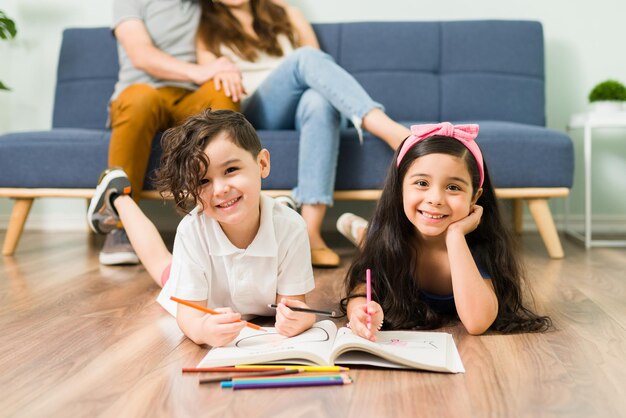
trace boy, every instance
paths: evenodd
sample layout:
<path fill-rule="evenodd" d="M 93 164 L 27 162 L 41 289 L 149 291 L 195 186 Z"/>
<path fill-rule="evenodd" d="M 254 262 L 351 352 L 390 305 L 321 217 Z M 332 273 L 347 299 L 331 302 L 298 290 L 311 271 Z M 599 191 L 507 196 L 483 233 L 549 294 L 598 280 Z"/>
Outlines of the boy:
<path fill-rule="evenodd" d="M 130 196 L 131 185 L 121 169 L 109 170 L 101 180 L 88 212 L 89 223 L 94 231 L 104 233 L 121 220 L 138 255 L 155 281 L 164 286 L 158 301 L 172 314 L 185 334 L 196 343 L 220 346 L 233 340 L 246 323 L 237 321 L 242 317 L 273 314 L 267 305 L 276 302 L 276 328 L 282 335 L 293 336 L 309 328 L 315 321 L 315 315 L 291 311 L 288 306 L 306 307 L 305 294 L 314 288 L 309 245 L 305 223 L 296 212 L 261 194 L 261 180 L 270 174 L 270 153 L 261 147 L 260 140 L 250 123 L 239 113 L 227 110 L 215 111 L 209 110 L 188 119 L 180 126 L 167 131 L 162 139 L 163 155 L 157 178 L 158 189 L 172 193 L 177 207 L 188 214 L 179 225 L 175 239 L 173 255 L 169 254 L 155 227 L 144 215 Z M 173 295 L 224 312 L 220 315 L 208 315 L 183 305 L 178 306 L 168 298 Z"/>

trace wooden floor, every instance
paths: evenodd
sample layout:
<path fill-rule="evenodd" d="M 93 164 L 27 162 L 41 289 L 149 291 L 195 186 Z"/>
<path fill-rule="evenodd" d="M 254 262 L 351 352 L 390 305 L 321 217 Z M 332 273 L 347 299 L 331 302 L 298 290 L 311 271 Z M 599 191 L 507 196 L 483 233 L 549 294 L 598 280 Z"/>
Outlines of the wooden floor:
<path fill-rule="evenodd" d="M 102 238 L 80 233 L 26 233 L 15 256 L 3 258 L 0 272 L 0 416 L 47 417 L 113 416 L 240 417 L 367 417 L 394 416 L 479 417 L 534 416 L 601 417 L 626 416 L 626 249 L 594 249 L 586 252 L 579 244 L 564 239 L 565 260 L 550 260 L 539 237 L 528 233 L 522 238 L 530 281 L 533 285 L 539 310 L 551 315 L 558 330 L 544 334 L 469 336 L 459 325 L 446 330 L 453 333 L 467 373 L 455 375 L 419 372 L 364 369 L 351 371 L 355 384 L 346 387 L 277 389 L 235 392 L 198 384 L 198 376 L 181 374 L 182 366 L 194 366 L 208 350 L 185 339 L 174 322 L 154 301 L 158 290 L 142 267 L 104 268 L 96 260 Z M 354 250 L 339 237 L 343 262 L 338 270 L 315 270 L 317 287 L 311 299 L 312 305 L 334 309 L 342 279 Z"/>

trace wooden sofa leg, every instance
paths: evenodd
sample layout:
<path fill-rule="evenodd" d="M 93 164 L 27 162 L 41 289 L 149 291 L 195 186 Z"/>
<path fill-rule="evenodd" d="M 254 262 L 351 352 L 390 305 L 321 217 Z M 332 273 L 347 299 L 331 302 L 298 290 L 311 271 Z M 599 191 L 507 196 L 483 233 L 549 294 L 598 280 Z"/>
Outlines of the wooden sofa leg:
<path fill-rule="evenodd" d="M 512 207 L 513 225 L 513 229 L 516 235 L 522 235 L 523 225 L 523 199 L 512 199 Z"/>
<path fill-rule="evenodd" d="M 550 257 L 557 259 L 565 257 L 562 247 L 553 218 L 551 214 L 547 199 L 528 199 L 527 202 L 532 216 L 542 238 Z"/>
<path fill-rule="evenodd" d="M 34 200 L 33 198 L 20 198 L 15 200 L 8 226 L 2 252 L 4 256 L 10 256 L 14 254 L 23 230 L 25 223 Z"/>

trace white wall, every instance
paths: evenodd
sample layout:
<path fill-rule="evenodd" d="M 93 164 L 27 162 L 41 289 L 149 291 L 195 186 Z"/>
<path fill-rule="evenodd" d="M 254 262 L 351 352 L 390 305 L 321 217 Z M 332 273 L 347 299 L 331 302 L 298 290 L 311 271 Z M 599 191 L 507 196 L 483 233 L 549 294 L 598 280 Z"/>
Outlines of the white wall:
<path fill-rule="evenodd" d="M 626 83 L 626 51 L 623 45 L 626 38 L 626 26 L 622 23 L 626 12 L 626 3 L 622 0 L 599 0 L 592 2 L 557 0 L 529 0 L 516 2 L 496 0 L 444 0 L 437 2 L 410 0 L 290 0 L 314 22 L 391 20 L 533 19 L 543 22 L 546 48 L 546 94 L 548 127 L 563 131 L 570 114 L 584 110 L 587 105 L 586 96 L 595 83 L 612 77 Z M 18 38 L 11 42 L 0 42 L 0 79 L 13 88 L 12 93 L 0 93 L 0 133 L 50 128 L 55 74 L 62 28 L 73 26 L 106 26 L 110 22 L 112 0 L 2 0 L 0 8 L 17 21 L 19 31 Z M 611 220 L 626 224 L 626 183 L 621 179 L 626 173 L 626 132 L 603 132 L 594 137 L 594 216 L 598 221 Z M 85 202 L 48 200 L 36 203 L 27 227 L 84 225 L 76 222 L 84 214 Z M 582 159 L 581 134 L 576 132 L 571 135 L 576 143 L 577 170 L 571 205 L 574 215 L 582 212 Z M 0 228 L 6 224 L 11 205 L 7 199 L 0 199 Z M 563 202 L 555 201 L 552 207 L 557 216 L 563 211 Z"/>

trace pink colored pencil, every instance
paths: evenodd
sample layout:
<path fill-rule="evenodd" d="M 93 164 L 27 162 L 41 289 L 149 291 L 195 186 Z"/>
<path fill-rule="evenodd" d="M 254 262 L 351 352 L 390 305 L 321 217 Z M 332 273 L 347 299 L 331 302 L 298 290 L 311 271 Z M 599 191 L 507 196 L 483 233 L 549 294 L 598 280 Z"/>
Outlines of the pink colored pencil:
<path fill-rule="evenodd" d="M 366 301 L 368 305 L 367 308 L 367 315 L 368 313 L 367 324 L 368 330 L 371 330 L 371 315 L 369 311 L 369 304 L 371 301 L 371 271 L 368 267 L 368 269 L 366 269 Z"/>

